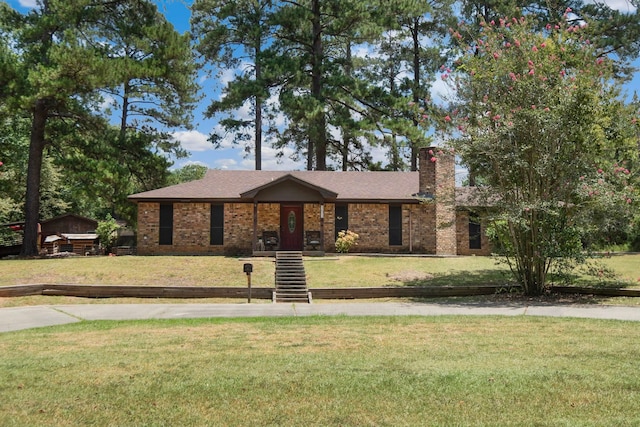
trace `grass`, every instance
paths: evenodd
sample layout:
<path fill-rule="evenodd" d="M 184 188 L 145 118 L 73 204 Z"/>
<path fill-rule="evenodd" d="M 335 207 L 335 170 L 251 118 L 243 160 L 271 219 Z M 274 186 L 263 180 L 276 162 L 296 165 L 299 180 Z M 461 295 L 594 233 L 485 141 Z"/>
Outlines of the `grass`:
<path fill-rule="evenodd" d="M 246 286 L 246 277 L 242 270 L 243 262 L 237 258 L 217 256 L 206 257 L 168 256 L 151 257 L 135 256 L 122 256 L 120 257 L 74 257 L 25 260 L 6 260 L 0 261 L 1 272 L 0 285 L 36 283 L 99 284 L 123 285 L 192 286 Z M 256 267 L 252 279 L 255 284 L 273 282 L 273 259 L 258 258 L 250 260 Z"/>
<path fill-rule="evenodd" d="M 637 359 L 640 349 L 635 322 L 517 317 L 400 317 L 378 318 L 316 317 L 312 318 L 147 321 L 141 322 L 85 322 L 72 325 L 0 334 L 0 425 L 128 425 L 234 426 L 257 425 L 297 426 L 302 425 L 342 426 L 371 425 L 629 426 L 640 424 L 640 378 L 637 374 Z"/>
<path fill-rule="evenodd" d="M 273 287 L 274 267 L 273 258 L 239 258 L 216 256 L 159 256 L 155 257 L 133 256 L 117 257 L 78 257 L 51 259 L 17 260 L 0 260 L 0 286 L 35 283 L 177 286 L 247 286 L 247 280 L 242 268 L 245 262 L 253 262 L 252 287 Z M 496 259 L 489 257 L 460 257 L 446 258 L 424 257 L 382 257 L 343 255 L 318 258 L 314 257 L 304 258 L 309 288 L 346 287 L 500 285 L 510 282 L 506 265 L 496 263 Z M 597 260 L 617 274 L 614 278 L 577 276 L 575 283 L 582 286 L 640 287 L 640 274 L 637 267 L 640 263 L 640 254 L 626 254 L 602 258 Z M 132 299 L 91 300 L 66 297 L 33 297 L 0 298 L 0 307 L 40 304 L 62 304 L 78 302 L 140 302 Z M 640 305 L 640 301 L 617 298 L 596 301 L 602 302 Z M 217 301 L 207 299 L 202 302 L 231 302 L 227 299 Z"/>
<path fill-rule="evenodd" d="M 252 285 L 258 287 L 273 287 L 274 263 L 272 258 L 239 258 L 216 256 L 159 256 L 155 257 L 133 256 L 116 257 L 76 257 L 52 259 L 18 260 L 0 260 L 0 286 L 35 283 L 107 284 L 114 285 L 195 286 L 246 286 L 247 281 L 242 269 L 245 262 L 253 263 Z M 310 287 L 361 287 L 502 284 L 509 280 L 507 267 L 491 257 L 456 257 L 450 258 L 414 257 L 328 256 L 320 258 L 313 257 L 305 258 L 305 267 Z M 604 258 L 597 260 L 616 272 L 617 277 L 609 281 L 611 285 L 640 286 L 640 254 L 629 254 Z M 601 280 L 583 276 L 576 279 L 578 284 L 592 284 Z"/>

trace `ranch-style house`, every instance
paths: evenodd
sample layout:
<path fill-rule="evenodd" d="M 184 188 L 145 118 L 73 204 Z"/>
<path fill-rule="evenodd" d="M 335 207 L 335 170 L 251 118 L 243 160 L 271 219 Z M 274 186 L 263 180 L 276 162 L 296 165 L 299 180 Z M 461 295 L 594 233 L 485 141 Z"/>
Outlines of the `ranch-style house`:
<path fill-rule="evenodd" d="M 408 253 L 446 255 L 489 255 L 491 249 L 484 232 L 483 208 L 472 202 L 473 187 L 455 187 L 455 163 L 452 155 L 440 152 L 437 148 L 425 148 L 420 151 L 419 172 L 397 172 L 275 171 L 209 170 L 202 179 L 128 196 L 138 207 L 137 251 L 141 255 L 186 254 L 269 254 L 273 251 L 301 251 L 317 254 L 334 251 L 339 230 L 351 230 L 359 235 L 358 245 L 350 252 Z"/>

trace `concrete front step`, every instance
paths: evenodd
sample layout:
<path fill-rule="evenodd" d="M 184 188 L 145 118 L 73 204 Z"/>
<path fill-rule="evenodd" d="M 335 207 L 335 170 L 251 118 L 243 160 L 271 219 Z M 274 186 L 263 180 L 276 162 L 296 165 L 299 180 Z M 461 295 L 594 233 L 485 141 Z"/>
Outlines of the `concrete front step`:
<path fill-rule="evenodd" d="M 276 292 L 274 296 L 274 302 L 292 302 L 309 303 L 310 301 L 309 295 L 305 293 L 304 295 L 294 295 L 284 294 L 277 292 Z"/>
<path fill-rule="evenodd" d="M 310 303 L 310 295 L 307 288 L 306 281 L 306 275 L 301 252 L 276 252 L 276 265 L 275 278 L 276 290 L 273 296 L 273 302 L 299 302 Z"/>

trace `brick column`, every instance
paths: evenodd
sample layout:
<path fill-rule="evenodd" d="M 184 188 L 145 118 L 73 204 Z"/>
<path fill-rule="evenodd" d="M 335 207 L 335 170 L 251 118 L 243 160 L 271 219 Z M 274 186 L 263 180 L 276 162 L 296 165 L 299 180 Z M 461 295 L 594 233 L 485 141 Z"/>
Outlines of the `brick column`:
<path fill-rule="evenodd" d="M 435 253 L 441 255 L 455 255 L 457 251 L 455 202 L 455 159 L 453 155 L 436 147 L 429 147 L 420 149 L 419 158 L 419 190 L 422 195 L 433 199 L 435 206 Z"/>

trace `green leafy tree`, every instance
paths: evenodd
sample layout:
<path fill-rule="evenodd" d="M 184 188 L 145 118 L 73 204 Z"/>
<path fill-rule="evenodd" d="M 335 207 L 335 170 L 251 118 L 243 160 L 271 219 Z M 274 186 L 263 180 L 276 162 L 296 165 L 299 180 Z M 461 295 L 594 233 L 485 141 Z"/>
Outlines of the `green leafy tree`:
<path fill-rule="evenodd" d="M 144 25 L 136 13 L 141 5 L 150 5 L 149 1 L 129 0 L 102 1 L 78 0 L 39 0 L 38 6 L 25 15 L 20 14 L 4 3 L 0 4 L 0 21 L 2 38 L 10 48 L 1 50 L 4 86 L 2 91 L 3 105 L 10 111 L 29 118 L 29 155 L 26 184 L 25 217 L 26 223 L 22 255 L 33 255 L 37 253 L 37 226 L 40 211 L 42 166 L 46 147 L 55 141 L 63 152 L 66 148 L 61 145 L 79 140 L 78 135 L 87 132 L 97 136 L 102 129 L 108 140 L 110 131 L 105 130 L 106 121 L 98 116 L 104 90 L 111 90 L 124 84 L 123 100 L 141 99 L 145 105 L 137 109 L 134 102 L 122 103 L 123 120 L 118 139 L 121 148 L 136 155 L 140 153 L 140 138 L 146 145 L 151 137 L 153 146 L 162 150 L 167 147 L 167 141 L 149 125 L 139 121 L 133 126 L 126 118 L 129 112 L 135 111 L 163 125 L 175 126 L 184 119 L 184 108 L 188 104 L 191 85 L 170 74 L 188 76 L 191 69 L 188 63 L 188 37 L 182 38 L 170 32 L 165 21 L 158 26 Z M 154 7 L 150 9 L 157 23 L 160 17 Z M 133 136 L 126 133 L 133 127 L 137 130 Z M 138 30 L 135 37 L 124 30 Z M 127 28 L 125 22 L 137 23 Z M 148 45 L 140 44 L 143 38 Z M 116 162 L 123 160 L 114 156 Z"/>
<path fill-rule="evenodd" d="M 208 169 L 207 167 L 202 165 L 196 164 L 190 164 L 181 168 L 171 171 L 168 180 L 168 184 L 173 185 L 187 182 L 202 179 L 206 173 Z"/>
<path fill-rule="evenodd" d="M 402 79 L 401 87 L 404 92 L 408 91 L 413 108 L 429 106 L 430 90 L 438 70 L 444 62 L 442 50 L 448 27 L 453 18 L 452 1 L 429 1 L 421 3 L 408 2 L 405 6 L 405 12 L 397 16 L 397 23 L 402 34 L 407 34 L 409 42 L 401 45 L 398 50 L 401 52 L 410 77 Z M 410 151 L 410 169 L 416 172 L 419 149 L 432 143 L 426 135 L 417 134 L 410 128 L 417 128 L 418 122 L 415 117 L 407 113 L 404 107 L 399 125 L 403 134 L 407 135 Z M 406 126 L 408 117 L 412 118 L 411 126 Z M 428 121 L 428 116 L 422 122 Z"/>
<path fill-rule="evenodd" d="M 235 69 L 243 65 L 242 73 L 228 83 L 223 92 L 224 96 L 219 100 L 213 101 L 205 113 L 206 117 L 212 117 L 220 113 L 233 112 L 220 122 L 225 132 L 234 133 L 234 143 L 249 141 L 252 137 L 246 132 L 253 127 L 253 133 L 255 160 L 255 170 L 262 169 L 262 145 L 264 101 L 269 97 L 270 78 L 267 69 L 269 63 L 265 48 L 272 34 L 270 19 L 273 12 L 272 0 L 196 0 L 191 8 L 192 14 L 191 22 L 198 51 L 207 62 L 222 69 Z M 247 102 L 252 102 L 253 120 L 238 118 L 233 114 Z M 224 135 L 215 132 L 210 139 L 217 148 Z M 237 52 L 247 53 L 245 57 Z"/>
<path fill-rule="evenodd" d="M 30 120 L 29 155 L 26 187 L 24 240 L 22 255 L 37 255 L 37 226 L 39 218 L 41 173 L 47 138 L 48 122 L 53 119 L 76 120 L 89 114 L 84 107 L 94 93 L 94 89 L 103 83 L 104 69 L 98 59 L 102 47 L 83 42 L 81 20 L 79 12 L 84 9 L 76 2 L 61 2 L 54 0 L 45 0 L 35 9 L 26 15 L 21 15 L 4 3 L 0 4 L 0 22 L 4 39 L 9 40 L 14 50 L 9 53 L 14 57 L 8 66 L 12 79 L 4 92 L 5 103 L 9 108 L 27 115 Z"/>
<path fill-rule="evenodd" d="M 135 134 L 147 134 L 154 150 L 183 158 L 187 154 L 167 130 L 179 127 L 191 128 L 192 112 L 198 99 L 196 94 L 199 88 L 195 81 L 197 69 L 190 45 L 190 34 L 180 35 L 158 10 L 156 5 L 149 1 L 122 1 L 110 2 L 104 20 L 97 30 L 97 35 L 106 47 L 106 55 L 112 62 L 110 69 L 112 85 L 102 91 L 120 116 L 119 124 L 121 145 L 137 145 L 139 138 Z M 127 140 L 127 132 L 133 133 L 133 137 Z"/>
<path fill-rule="evenodd" d="M 0 176 L 0 222 L 15 222 L 24 220 L 24 212 L 28 159 L 29 137 L 29 121 L 19 117 L 8 117 L 0 122 L 0 158 L 5 159 Z M 57 164 L 55 157 L 48 149 L 43 155 L 41 192 L 39 211 L 39 218 L 45 219 L 54 217 L 66 212 L 70 205 L 65 193 L 66 183 L 63 172 Z"/>
<path fill-rule="evenodd" d="M 132 224 L 136 222 L 136 207 L 127 200 L 127 194 L 154 189 L 166 185 L 171 163 L 168 157 L 156 151 L 156 140 L 152 134 L 130 130 L 126 132 L 123 140 L 119 127 L 104 124 L 91 132 L 77 133 L 67 136 L 66 140 L 60 142 L 52 141 L 52 148 L 56 149 L 57 163 L 63 166 L 63 171 L 67 184 L 66 190 L 74 212 L 80 212 L 87 216 L 98 218 L 109 213 Z"/>
<path fill-rule="evenodd" d="M 297 152 L 306 155 L 306 169 L 326 170 L 328 159 L 339 144 L 334 143 L 330 134 L 331 126 L 350 126 L 344 107 L 357 115 L 364 110 L 359 107 L 358 82 L 351 70 L 348 55 L 351 43 L 364 43 L 381 33 L 378 4 L 373 2 L 308 0 L 299 2 L 285 1 L 274 15 L 274 22 L 277 26 L 274 45 L 281 74 L 281 84 L 278 89 L 280 105 L 288 120 L 286 129 L 278 134 L 278 148 L 291 144 Z M 342 132 L 348 140 L 354 141 L 349 135 L 354 128 L 348 129 L 344 127 Z"/>
<path fill-rule="evenodd" d="M 24 197 L 26 186 L 26 173 L 28 146 L 28 131 L 29 121 L 22 119 L 21 118 L 0 118 L 0 158 L 3 163 L 0 169 L 0 223 L 22 221 L 24 208 Z"/>
<path fill-rule="evenodd" d="M 120 228 L 115 219 L 109 214 L 107 214 L 104 220 L 98 221 L 98 224 L 96 228 L 96 233 L 98 236 L 101 244 L 107 252 L 110 252 L 117 239 L 117 230 Z"/>
<path fill-rule="evenodd" d="M 435 2 L 394 2 L 391 6 L 393 12 L 385 20 L 385 27 L 389 29 L 373 45 L 378 54 L 367 59 L 359 72 L 364 80 L 369 82 L 367 101 L 371 115 L 375 117 L 377 132 L 369 136 L 381 139 L 381 143 L 389 148 L 389 164 L 387 168 L 391 170 L 402 170 L 408 167 L 412 170 L 417 170 L 417 156 L 420 147 L 431 145 L 431 138 L 425 130 L 427 121 L 433 116 L 431 110 L 427 115 L 426 108 L 432 108 L 430 91 L 435 81 L 437 72 L 445 61 L 443 46 L 450 21 L 453 16 L 452 3 L 447 1 Z M 423 110 L 422 129 L 418 128 L 418 119 L 415 113 L 418 108 Z"/>
<path fill-rule="evenodd" d="M 471 44 L 462 43 L 463 55 L 458 62 L 457 95 L 460 101 L 454 110 L 443 118 L 443 124 L 453 125 L 458 135 L 453 144 L 462 161 L 485 179 L 484 202 L 492 201 L 496 206 L 495 228 L 516 278 L 528 295 L 538 295 L 546 290 L 549 271 L 567 262 L 584 260 L 583 245 L 587 236 L 610 229 L 594 221 L 601 217 L 593 214 L 602 211 L 629 218 L 637 201 L 637 189 L 633 184 L 635 171 L 629 168 L 637 163 L 636 114 L 621 101 L 619 81 L 614 80 L 612 61 L 584 37 L 580 26 L 567 24 L 566 17 L 539 30 L 525 17 L 484 22 L 482 34 Z M 463 26 L 451 35 L 464 42 Z"/>

